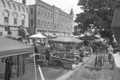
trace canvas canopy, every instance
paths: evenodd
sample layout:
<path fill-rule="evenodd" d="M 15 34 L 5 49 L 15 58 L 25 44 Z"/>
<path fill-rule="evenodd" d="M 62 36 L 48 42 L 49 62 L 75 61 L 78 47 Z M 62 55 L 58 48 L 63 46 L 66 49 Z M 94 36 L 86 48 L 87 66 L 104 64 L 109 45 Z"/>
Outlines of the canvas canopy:
<path fill-rule="evenodd" d="M 20 42 L 18 42 L 18 41 L 7 38 L 0 36 L 0 58 L 5 57 L 16 55 L 18 55 L 28 53 L 34 52 L 34 50 L 33 46 L 29 46 Z"/>
<path fill-rule="evenodd" d="M 80 40 L 72 36 L 61 36 L 56 38 L 50 40 L 50 41 L 59 42 L 74 43 L 78 43 L 83 41 L 81 40 Z"/>
<path fill-rule="evenodd" d="M 47 37 L 41 34 L 42 33 L 38 33 L 33 35 L 32 35 L 28 38 L 45 38 Z"/>

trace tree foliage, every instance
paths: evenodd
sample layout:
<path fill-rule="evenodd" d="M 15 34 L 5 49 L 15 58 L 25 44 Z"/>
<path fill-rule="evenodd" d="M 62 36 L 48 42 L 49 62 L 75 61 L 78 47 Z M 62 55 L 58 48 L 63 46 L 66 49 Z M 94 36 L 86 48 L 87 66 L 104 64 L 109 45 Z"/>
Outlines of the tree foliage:
<path fill-rule="evenodd" d="M 82 23 L 82 25 L 81 29 L 86 30 L 89 28 L 93 28 L 95 28 L 99 30 L 100 34 L 103 38 L 110 38 L 108 39 L 113 40 L 112 37 L 113 33 L 112 35 L 111 26 L 112 20 L 115 8 L 119 8 L 120 6 L 120 0 L 79 0 L 78 5 L 83 11 L 82 13 L 77 14 L 77 16 L 75 22 L 78 23 L 78 27 L 80 23 L 81 25 Z M 93 26 L 91 27 L 90 24 L 93 24 Z"/>

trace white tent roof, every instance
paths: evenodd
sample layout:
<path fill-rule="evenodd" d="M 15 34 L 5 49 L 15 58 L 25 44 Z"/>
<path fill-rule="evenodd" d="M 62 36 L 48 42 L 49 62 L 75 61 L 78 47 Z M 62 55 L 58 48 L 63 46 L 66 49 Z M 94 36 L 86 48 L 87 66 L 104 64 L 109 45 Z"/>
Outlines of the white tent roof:
<path fill-rule="evenodd" d="M 29 37 L 30 38 L 45 38 L 47 37 L 41 34 L 43 33 L 39 33 L 35 34 Z"/>

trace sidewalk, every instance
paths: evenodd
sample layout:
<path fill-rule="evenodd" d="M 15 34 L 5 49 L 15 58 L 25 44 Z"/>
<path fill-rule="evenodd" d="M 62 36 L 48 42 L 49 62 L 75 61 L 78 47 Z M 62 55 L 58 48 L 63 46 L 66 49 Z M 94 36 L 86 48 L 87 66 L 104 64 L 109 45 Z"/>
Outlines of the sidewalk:
<path fill-rule="evenodd" d="M 82 66 L 82 63 L 79 63 L 76 69 L 68 71 L 67 73 L 55 80 L 65 80 L 69 77 L 81 66 Z M 84 64 L 91 58 L 95 55 L 91 55 L 90 57 L 85 57 L 84 60 Z"/>

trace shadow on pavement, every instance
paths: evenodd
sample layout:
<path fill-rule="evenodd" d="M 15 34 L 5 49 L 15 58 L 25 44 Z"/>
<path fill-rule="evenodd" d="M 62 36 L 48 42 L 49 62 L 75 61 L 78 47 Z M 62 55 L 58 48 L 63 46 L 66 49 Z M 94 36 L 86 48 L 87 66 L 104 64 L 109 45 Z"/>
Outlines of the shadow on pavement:
<path fill-rule="evenodd" d="M 43 62 L 41 61 L 36 61 L 36 65 L 40 65 L 42 67 L 47 67 L 57 69 L 66 69 L 62 66 L 64 65 L 60 62 L 56 62 L 58 63 L 54 65 L 55 64 L 49 64 L 49 66 L 45 66 Z M 27 59 L 27 63 L 34 63 L 33 59 Z"/>
<path fill-rule="evenodd" d="M 45 66 L 43 62 L 42 61 L 38 61 L 37 60 L 36 65 L 40 65 L 42 67 L 47 67 L 57 69 L 63 69 L 64 68 L 61 62 L 58 62 L 58 63 L 54 65 L 55 64 L 49 64 L 49 66 Z"/>
<path fill-rule="evenodd" d="M 100 68 L 95 68 L 91 66 L 85 66 L 85 68 L 90 70 L 91 71 L 95 70 L 96 71 L 100 71 L 102 69 Z"/>

